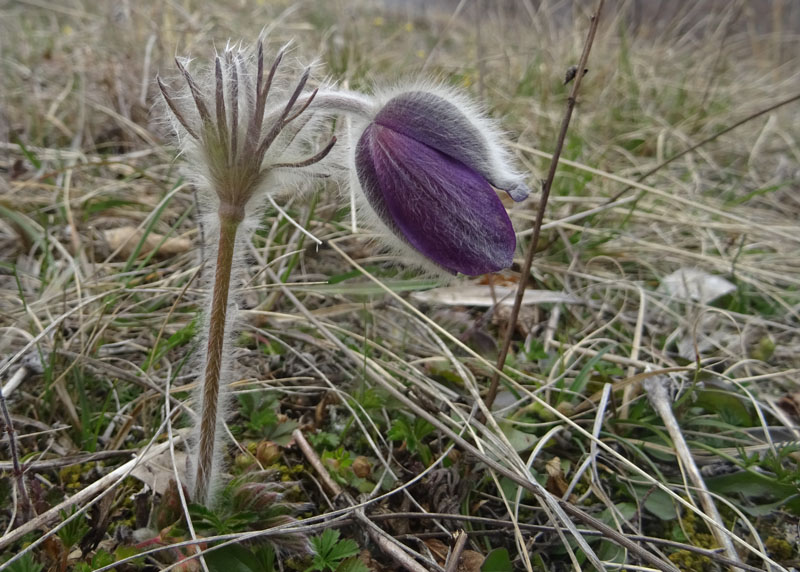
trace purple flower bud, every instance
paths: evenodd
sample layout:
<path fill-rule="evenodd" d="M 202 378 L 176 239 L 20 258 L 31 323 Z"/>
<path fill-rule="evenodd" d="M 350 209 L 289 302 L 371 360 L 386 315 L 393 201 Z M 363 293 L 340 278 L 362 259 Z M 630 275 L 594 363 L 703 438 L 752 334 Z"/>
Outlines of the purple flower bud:
<path fill-rule="evenodd" d="M 471 119 L 456 105 L 434 93 L 423 91 L 411 91 L 393 97 L 380 110 L 361 135 L 354 153 L 359 180 L 369 204 L 389 230 L 437 265 L 453 273 L 476 275 L 499 270 L 512 264 L 516 238 L 509 216 L 492 186 L 505 189 L 514 200 L 522 200 L 529 192 L 521 178 L 508 167 L 504 150 L 496 142 L 497 138 L 490 123 L 480 117 Z"/>

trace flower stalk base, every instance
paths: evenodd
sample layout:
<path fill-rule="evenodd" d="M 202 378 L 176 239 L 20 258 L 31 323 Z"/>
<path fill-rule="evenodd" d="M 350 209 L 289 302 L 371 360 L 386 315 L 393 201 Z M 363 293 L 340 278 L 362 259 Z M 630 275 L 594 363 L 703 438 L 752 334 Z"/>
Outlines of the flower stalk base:
<path fill-rule="evenodd" d="M 215 456 L 221 375 L 229 293 L 237 231 L 240 224 L 240 219 L 227 217 L 220 213 L 220 230 L 217 260 L 209 319 L 208 340 L 205 373 L 202 389 L 202 398 L 197 451 L 197 463 L 193 498 L 195 502 L 206 503 L 209 496 Z"/>

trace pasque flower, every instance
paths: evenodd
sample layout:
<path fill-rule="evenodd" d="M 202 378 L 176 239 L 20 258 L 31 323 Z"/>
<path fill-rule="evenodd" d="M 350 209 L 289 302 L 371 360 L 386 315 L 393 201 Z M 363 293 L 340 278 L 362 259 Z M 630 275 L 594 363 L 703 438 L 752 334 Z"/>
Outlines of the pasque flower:
<path fill-rule="evenodd" d="M 522 178 L 512 168 L 506 152 L 500 144 L 497 128 L 459 95 L 439 88 L 403 91 L 389 98 L 363 130 L 355 149 L 355 162 L 359 181 L 369 206 L 383 225 L 406 245 L 439 267 L 451 272 L 475 275 L 496 271 L 511 265 L 516 245 L 515 233 L 505 208 L 493 187 L 504 190 L 516 201 L 524 199 L 529 191 Z"/>
<path fill-rule="evenodd" d="M 402 249 L 422 255 L 426 267 L 474 276 L 510 266 L 517 243 L 511 221 L 494 188 L 505 190 L 516 201 L 529 194 L 521 176 L 514 172 L 495 126 L 457 93 L 434 87 L 405 89 L 383 97 L 370 97 L 325 86 L 312 90 L 307 87 L 311 69 L 287 70 L 283 49 L 267 68 L 261 42 L 257 43 L 254 56 L 237 49 L 229 49 L 210 66 L 190 74 L 186 65 L 177 60 L 183 87 L 171 88 L 157 80 L 188 167 L 187 174 L 217 215 L 206 219 L 217 229 L 216 263 L 207 261 L 213 268 L 213 286 L 207 312 L 207 338 L 205 362 L 198 394 L 200 408 L 192 458 L 197 462 L 191 484 L 193 501 L 214 501 L 216 475 L 220 474 L 219 430 L 222 424 L 229 370 L 231 337 L 229 289 L 240 248 L 236 248 L 240 226 L 248 220 L 255 221 L 264 197 L 270 198 L 303 179 L 342 175 L 353 172 L 335 149 L 334 117 L 345 114 L 361 126 L 353 158 L 363 195 L 362 208 Z"/>

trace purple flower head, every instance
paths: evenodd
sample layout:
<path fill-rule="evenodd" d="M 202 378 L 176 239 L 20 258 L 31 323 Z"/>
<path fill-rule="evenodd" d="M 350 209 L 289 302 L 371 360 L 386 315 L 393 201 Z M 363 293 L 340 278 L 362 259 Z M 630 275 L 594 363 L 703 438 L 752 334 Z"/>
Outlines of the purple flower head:
<path fill-rule="evenodd" d="M 449 93 L 441 94 L 420 90 L 400 93 L 383 105 L 363 131 L 355 149 L 355 156 L 358 178 L 370 207 L 394 235 L 438 266 L 454 274 L 478 275 L 499 270 L 512 264 L 516 243 L 515 233 L 505 208 L 493 187 L 504 190 L 516 201 L 524 199 L 529 192 L 521 177 L 513 171 L 493 125 L 457 96 Z"/>

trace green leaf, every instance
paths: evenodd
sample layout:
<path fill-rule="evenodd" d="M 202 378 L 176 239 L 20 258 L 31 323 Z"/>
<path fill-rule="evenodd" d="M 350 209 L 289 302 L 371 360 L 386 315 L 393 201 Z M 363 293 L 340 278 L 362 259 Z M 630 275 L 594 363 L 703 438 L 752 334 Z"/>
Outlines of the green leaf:
<path fill-rule="evenodd" d="M 603 540 L 599 542 L 599 547 L 595 551 L 598 558 L 605 562 L 610 562 L 623 563 L 626 553 L 625 549 L 611 541 Z"/>
<path fill-rule="evenodd" d="M 146 371 L 152 364 L 158 361 L 169 351 L 190 342 L 195 337 L 197 321 L 193 320 L 185 326 L 170 336 L 165 340 L 160 340 L 156 348 L 151 351 L 150 355 L 143 366 Z"/>
<path fill-rule="evenodd" d="M 109 198 L 94 200 L 89 200 L 83 203 L 83 211 L 85 215 L 90 216 L 112 208 L 123 207 L 138 205 L 138 202 L 111 197 Z"/>
<path fill-rule="evenodd" d="M 321 431 L 315 434 L 309 434 L 308 439 L 314 446 L 316 449 L 329 448 L 335 448 L 339 446 L 340 442 L 340 437 L 338 434 Z"/>
<path fill-rule="evenodd" d="M 254 554 L 258 562 L 259 567 L 258 570 L 265 572 L 273 572 L 275 568 L 275 549 L 269 544 L 262 544 L 255 549 Z"/>
<path fill-rule="evenodd" d="M 322 534 L 311 538 L 311 543 L 314 550 L 317 555 L 322 555 L 327 556 L 336 544 L 340 536 L 340 531 L 333 529 L 326 529 Z"/>
<path fill-rule="evenodd" d="M 797 182 L 797 181 L 790 180 L 754 190 L 740 197 L 733 198 L 726 201 L 726 205 L 735 206 L 746 202 L 755 197 L 768 194 Z"/>
<path fill-rule="evenodd" d="M 189 514 L 196 528 L 202 530 L 210 530 L 220 534 L 224 534 L 232 532 L 217 514 L 204 506 L 197 504 L 189 504 Z"/>
<path fill-rule="evenodd" d="M 89 530 L 85 515 L 81 514 L 65 524 L 57 533 L 68 552 L 72 547 L 78 544 L 78 543 Z M 73 504 L 69 516 L 64 510 L 60 511 L 61 519 L 65 520 L 76 513 L 77 507 Z"/>
<path fill-rule="evenodd" d="M 701 407 L 707 411 L 717 413 L 726 421 L 734 425 L 741 427 L 748 427 L 752 426 L 752 417 L 748 408 L 741 398 L 727 391 L 712 389 L 706 389 L 697 391 L 695 400 L 693 406 Z"/>
<path fill-rule="evenodd" d="M 623 502 L 615 504 L 616 511 L 612 514 L 611 509 L 607 508 L 602 511 L 599 515 L 600 520 L 609 525 L 615 527 L 617 520 L 627 521 L 631 519 L 636 512 L 637 508 L 634 503 Z"/>
<path fill-rule="evenodd" d="M 369 568 L 359 559 L 355 557 L 344 560 L 336 569 L 336 572 L 369 572 Z"/>
<path fill-rule="evenodd" d="M 519 453 L 530 449 L 539 441 L 539 436 L 519 430 L 510 423 L 506 422 L 503 422 L 499 424 L 502 431 L 514 449 Z"/>
<path fill-rule="evenodd" d="M 131 270 L 143 247 L 149 235 L 154 229 L 162 214 L 174 197 L 172 194 L 168 200 L 162 201 L 156 209 L 151 213 L 140 239 L 134 248 L 126 261 L 121 273 L 123 274 L 127 273 Z M 166 195 L 169 195 L 183 184 L 183 180 L 179 179 Z M 151 252 L 155 253 L 157 248 Z M 170 235 L 165 235 L 165 238 Z"/>
<path fill-rule="evenodd" d="M 605 347 L 589 360 L 576 377 L 570 386 L 570 391 L 574 393 L 581 393 L 584 389 L 590 378 L 590 374 L 594 371 L 597 365 L 602 359 L 605 353 L 606 353 L 612 348 L 608 347 Z"/>
<path fill-rule="evenodd" d="M 0 214 L 2 218 L 14 224 L 27 235 L 31 242 L 38 242 L 44 237 L 44 231 L 40 225 L 24 214 L 7 208 L 0 203 Z"/>
<path fill-rule="evenodd" d="M 12 139 L 20 148 L 20 150 L 26 159 L 28 159 L 31 163 L 37 170 L 41 168 L 42 164 L 36 155 L 30 150 L 27 147 L 22 140 L 17 137 L 13 137 Z"/>
<path fill-rule="evenodd" d="M 327 557 L 332 560 L 341 560 L 358 554 L 359 550 L 357 543 L 350 539 L 344 539 L 336 543 L 332 548 Z"/>
<path fill-rule="evenodd" d="M 305 572 L 314 571 L 337 570 L 342 560 L 349 558 L 358 554 L 359 550 L 357 543 L 353 540 L 347 539 L 340 540 L 340 531 L 333 529 L 327 529 L 321 535 L 313 537 L 310 540 L 315 553 L 311 566 Z"/>
<path fill-rule="evenodd" d="M 141 549 L 134 546 L 132 546 L 121 544 L 115 549 L 114 554 L 114 561 L 122 560 L 136 555 L 140 553 Z M 136 559 L 132 562 L 134 566 L 139 566 L 143 565 L 144 557 Z"/>
<path fill-rule="evenodd" d="M 9 566 L 6 570 L 9 572 L 40 572 L 43 570 L 44 566 L 35 561 L 32 552 L 27 552 L 26 554 Z"/>
<path fill-rule="evenodd" d="M 242 545 L 232 544 L 219 549 L 208 552 L 203 555 L 210 572 L 269 572 L 270 569 L 264 569 L 259 558 Z"/>
<path fill-rule="evenodd" d="M 481 567 L 481 572 L 513 572 L 513 567 L 507 549 L 503 548 L 498 548 L 489 553 L 485 559 Z"/>
<path fill-rule="evenodd" d="M 678 517 L 674 502 L 670 496 L 665 492 L 659 489 L 651 490 L 651 487 L 634 487 L 638 498 L 647 498 L 644 502 L 644 508 L 649 512 L 661 520 L 666 521 L 673 520 Z"/>
<path fill-rule="evenodd" d="M 414 433 L 418 441 L 422 440 L 429 435 L 435 430 L 434 426 L 426 420 L 422 418 L 416 418 L 414 425 Z"/>
<path fill-rule="evenodd" d="M 394 420 L 387 434 L 388 438 L 394 441 L 404 441 L 409 452 L 414 453 L 419 452 L 424 463 L 429 464 L 431 457 L 429 449 L 425 446 L 421 444 L 422 440 L 435 430 L 432 424 L 421 418 L 417 418 L 412 426 L 405 418 L 399 418 Z"/>
<path fill-rule="evenodd" d="M 99 549 L 93 557 L 91 562 L 93 570 L 99 569 L 109 565 L 115 562 L 115 556 L 103 549 Z"/>
<path fill-rule="evenodd" d="M 387 433 L 388 438 L 393 441 L 408 441 L 412 434 L 411 430 L 407 422 L 404 418 L 398 418 L 393 421 L 392 424 Z"/>
<path fill-rule="evenodd" d="M 781 500 L 785 509 L 789 510 L 796 515 L 800 514 L 800 497 L 797 493 L 797 487 L 789 484 L 781 483 L 768 476 L 750 471 L 740 471 L 740 472 L 707 479 L 706 483 L 711 491 L 720 494 L 738 494 L 751 501 L 761 498 Z"/>
<path fill-rule="evenodd" d="M 536 361 L 541 359 L 545 359 L 549 357 L 548 353 L 544 350 L 544 344 L 538 340 L 532 339 L 526 356 L 529 361 Z"/>

